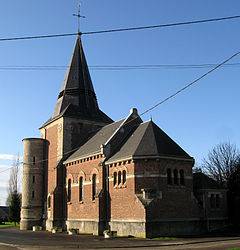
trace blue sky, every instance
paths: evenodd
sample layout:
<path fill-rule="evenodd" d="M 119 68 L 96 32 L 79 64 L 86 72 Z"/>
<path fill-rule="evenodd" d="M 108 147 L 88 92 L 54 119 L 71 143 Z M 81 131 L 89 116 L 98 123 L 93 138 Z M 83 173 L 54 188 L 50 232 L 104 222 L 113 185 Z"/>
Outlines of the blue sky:
<path fill-rule="evenodd" d="M 0 106 L 1 118 L 0 129 L 1 133 L 0 154 L 0 206 L 6 202 L 6 187 L 10 171 L 6 170 L 12 163 L 12 155 L 23 154 L 22 138 L 40 136 L 38 128 L 51 116 L 66 70 L 7 70 L 1 68 L 7 66 L 68 66 L 76 37 L 0 42 Z M 83 36 L 83 45 L 89 66 L 115 65 L 125 65 L 180 64 L 213 64 L 221 62 L 240 50 L 239 35 L 240 19 L 226 21 L 139 31 L 134 31 Z M 154 122 L 194 158 L 199 166 L 202 159 L 213 146 L 221 142 L 228 141 L 240 147 L 240 137 L 238 108 L 239 98 L 239 65 L 221 68 L 182 93 L 144 116 L 142 120 L 148 120 L 151 114 Z M 81 32 L 100 30 L 162 24 L 221 17 L 239 15 L 240 1 L 232 0 L 204 0 L 200 1 L 188 0 L 123 0 L 119 1 L 105 0 L 82 0 L 81 14 L 87 17 L 81 20 Z M 133 106 L 141 113 L 205 73 L 209 68 L 168 69 L 149 70 L 90 70 L 100 108 L 114 120 L 118 120 L 126 116 Z M 77 32 L 77 19 L 71 15 L 77 12 L 77 0 L 44 0 L 38 1 L 20 0 L 1 1 L 0 12 L 0 38 Z M 239 63 L 239 56 L 230 62 Z"/>

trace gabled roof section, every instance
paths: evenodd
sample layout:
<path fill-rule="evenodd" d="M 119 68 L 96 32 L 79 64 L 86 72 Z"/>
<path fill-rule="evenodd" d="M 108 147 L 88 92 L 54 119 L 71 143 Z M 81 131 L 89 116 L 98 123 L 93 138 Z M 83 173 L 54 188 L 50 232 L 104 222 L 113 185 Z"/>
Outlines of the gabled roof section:
<path fill-rule="evenodd" d="M 142 121 L 138 114 L 136 108 L 130 110 L 130 114 L 126 118 L 116 122 L 110 124 L 105 126 L 98 131 L 94 136 L 83 145 L 74 153 L 69 157 L 68 157 L 64 163 L 68 163 L 79 159 L 84 157 L 98 153 L 101 153 L 108 157 L 115 152 L 118 147 L 132 131 L 135 129 L 136 125 L 139 125 Z"/>
<path fill-rule="evenodd" d="M 55 108 L 52 116 L 43 126 L 62 116 L 68 116 L 77 117 L 85 119 L 96 120 L 106 123 L 110 123 L 113 121 L 99 109 L 95 92 L 93 86 L 88 67 L 84 53 L 80 36 L 79 35 L 76 41 L 74 50 L 70 60 L 69 66 L 66 72 L 65 77 L 62 84 Z"/>
<path fill-rule="evenodd" d="M 131 157 L 133 158 L 144 157 L 167 157 L 189 159 L 193 159 L 165 133 L 152 121 L 147 121 L 149 122 L 142 123 L 138 126 L 128 138 L 122 144 L 117 152 L 108 159 L 107 163 L 124 159 Z"/>
<path fill-rule="evenodd" d="M 102 152 L 100 146 L 104 144 L 114 133 L 119 127 L 123 121 L 124 120 L 119 120 L 121 121 L 114 122 L 110 124 L 105 126 L 98 131 L 94 136 L 83 145 L 75 152 L 69 157 L 68 157 L 64 163 L 66 163 L 74 161 L 86 156 Z"/>

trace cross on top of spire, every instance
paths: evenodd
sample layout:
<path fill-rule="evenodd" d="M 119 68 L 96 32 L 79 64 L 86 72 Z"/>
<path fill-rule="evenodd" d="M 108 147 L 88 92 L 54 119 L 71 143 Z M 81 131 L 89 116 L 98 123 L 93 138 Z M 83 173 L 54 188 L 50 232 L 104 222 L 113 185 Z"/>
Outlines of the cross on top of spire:
<path fill-rule="evenodd" d="M 85 16 L 81 16 L 80 13 L 80 8 L 81 4 L 79 1 L 78 6 L 78 14 L 73 14 L 73 16 L 78 17 L 78 35 L 81 35 L 80 28 L 80 18 L 85 18 Z"/>

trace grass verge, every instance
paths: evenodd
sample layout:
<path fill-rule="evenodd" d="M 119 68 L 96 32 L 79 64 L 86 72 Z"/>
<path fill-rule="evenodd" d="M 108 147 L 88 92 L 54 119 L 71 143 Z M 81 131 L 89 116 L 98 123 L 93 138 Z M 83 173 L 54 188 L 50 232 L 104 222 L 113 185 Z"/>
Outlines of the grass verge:
<path fill-rule="evenodd" d="M 0 224 L 0 228 L 13 227 L 15 227 L 15 226 L 14 222 L 5 222 L 2 224 Z M 16 227 L 20 227 L 19 226 L 19 223 L 16 223 Z"/>

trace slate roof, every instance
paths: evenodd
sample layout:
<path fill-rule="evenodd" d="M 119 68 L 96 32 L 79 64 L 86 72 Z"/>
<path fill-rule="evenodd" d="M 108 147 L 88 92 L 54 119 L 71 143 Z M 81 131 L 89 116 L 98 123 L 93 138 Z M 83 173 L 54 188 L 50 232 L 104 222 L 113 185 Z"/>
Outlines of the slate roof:
<path fill-rule="evenodd" d="M 95 92 L 93 86 L 88 67 L 86 59 L 84 53 L 80 36 L 78 36 L 70 62 L 63 81 L 54 111 L 52 116 L 42 127 L 59 118 L 59 117 L 66 116 L 81 118 L 86 119 L 95 120 L 103 122 L 107 124 L 113 122 L 110 118 L 99 109 Z"/>
<path fill-rule="evenodd" d="M 75 152 L 69 157 L 68 157 L 64 163 L 67 163 L 76 160 L 85 156 L 94 154 L 98 152 L 100 152 L 100 146 L 106 142 L 114 133 L 119 127 L 124 120 L 124 119 L 121 120 L 116 122 L 110 123 L 112 124 L 107 125 L 102 128 L 90 139 Z"/>
<path fill-rule="evenodd" d="M 213 179 L 209 177 L 203 173 L 199 172 L 200 173 L 193 173 L 193 188 L 196 189 L 225 189 L 224 187 L 220 185 Z"/>
<path fill-rule="evenodd" d="M 174 157 L 192 159 L 183 149 L 179 146 L 165 133 L 152 121 L 146 121 L 148 122 L 141 123 L 129 137 L 120 147 L 118 151 L 113 155 L 109 158 L 107 162 L 111 162 L 129 157 L 159 157 L 157 156 Z"/>
<path fill-rule="evenodd" d="M 113 162 L 119 160 L 125 159 L 131 157 L 163 157 L 168 157 L 188 159 L 193 159 L 165 133 L 152 121 L 142 123 L 138 124 L 133 124 L 132 129 L 125 135 L 123 140 L 118 142 L 118 145 L 115 150 L 111 154 L 105 163 Z M 103 144 L 107 144 L 110 138 L 117 133 L 123 133 L 118 129 L 122 127 L 126 119 L 124 119 L 117 122 L 107 125 L 101 129 L 88 141 L 69 157 L 68 157 L 64 163 L 68 163 L 70 162 L 98 152 L 100 152 L 100 146 Z"/>

